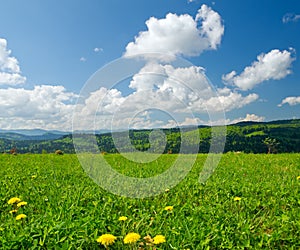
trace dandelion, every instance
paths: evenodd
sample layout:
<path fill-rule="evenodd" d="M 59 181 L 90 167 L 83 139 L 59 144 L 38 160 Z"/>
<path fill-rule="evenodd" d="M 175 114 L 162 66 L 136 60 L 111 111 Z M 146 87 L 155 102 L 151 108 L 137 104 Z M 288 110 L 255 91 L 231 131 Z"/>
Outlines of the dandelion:
<path fill-rule="evenodd" d="M 297 176 L 297 180 L 300 180 L 300 176 Z"/>
<path fill-rule="evenodd" d="M 121 221 L 125 221 L 129 218 L 125 216 L 121 216 L 121 218 L 120 216 L 118 220 Z"/>
<path fill-rule="evenodd" d="M 16 220 L 26 219 L 24 218 L 28 217 L 24 214 L 20 214 L 16 216 Z"/>
<path fill-rule="evenodd" d="M 107 246 L 113 244 L 117 238 L 117 237 L 111 234 L 104 234 L 102 235 L 96 240 L 97 242 L 103 244 L 101 245 Z"/>
<path fill-rule="evenodd" d="M 17 207 L 21 207 L 27 205 L 27 202 L 23 201 L 24 202 L 19 202 L 17 205 Z"/>
<path fill-rule="evenodd" d="M 32 175 L 31 178 L 34 179 L 38 176 L 36 175 Z"/>
<path fill-rule="evenodd" d="M 17 197 L 14 197 L 10 199 L 9 200 L 7 203 L 9 204 L 13 204 L 18 203 L 22 200 L 21 199 Z"/>
<path fill-rule="evenodd" d="M 14 209 L 8 212 L 11 214 L 16 213 L 18 212 L 16 211 L 18 210 Z"/>
<path fill-rule="evenodd" d="M 173 206 L 166 206 L 164 210 L 168 211 L 172 211 L 173 210 Z"/>
<path fill-rule="evenodd" d="M 132 233 L 128 233 L 125 237 L 124 240 L 123 240 L 125 244 L 129 244 L 137 242 L 140 238 L 141 236 L 139 234 L 131 232 Z"/>
<path fill-rule="evenodd" d="M 239 201 L 243 198 L 240 197 L 234 197 L 234 201 Z"/>
<path fill-rule="evenodd" d="M 156 235 L 153 239 L 153 243 L 156 244 L 160 244 L 166 242 L 165 236 L 161 235 Z"/>

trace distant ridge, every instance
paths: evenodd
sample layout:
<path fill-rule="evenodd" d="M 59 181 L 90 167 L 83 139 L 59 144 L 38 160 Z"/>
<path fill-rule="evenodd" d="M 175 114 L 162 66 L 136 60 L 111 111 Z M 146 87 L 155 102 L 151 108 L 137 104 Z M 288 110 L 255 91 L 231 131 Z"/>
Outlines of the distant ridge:
<path fill-rule="evenodd" d="M 2 138 L 12 140 L 21 140 L 19 141 L 26 140 L 54 140 L 60 138 L 65 135 L 70 134 L 69 132 L 65 132 L 56 130 L 49 131 L 40 129 L 31 129 L 33 130 L 27 129 L 22 129 L 18 130 L 0 130 L 0 138 Z"/>

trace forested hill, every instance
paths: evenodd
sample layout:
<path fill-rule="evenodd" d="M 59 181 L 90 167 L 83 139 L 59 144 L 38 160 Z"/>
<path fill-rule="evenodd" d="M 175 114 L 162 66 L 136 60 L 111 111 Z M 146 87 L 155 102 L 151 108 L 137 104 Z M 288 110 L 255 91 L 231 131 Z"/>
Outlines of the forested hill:
<path fill-rule="evenodd" d="M 286 120 L 267 122 L 243 122 L 227 126 L 226 141 L 224 152 L 235 151 L 239 151 L 247 153 L 267 153 L 271 146 L 271 151 L 280 153 L 287 152 L 300 152 L 300 119 L 294 119 L 292 120 Z M 59 149 L 66 153 L 75 153 L 71 134 L 56 139 L 40 140 L 24 140 L 0 139 L 0 152 L 4 152 L 9 153 L 12 148 L 16 148 L 17 153 L 52 153 Z M 129 135 L 131 143 L 136 150 L 143 151 L 148 150 L 152 152 L 178 153 L 180 149 L 182 137 L 178 127 L 171 129 L 162 129 L 166 136 L 166 146 L 162 149 L 160 141 L 153 138 L 151 146 L 149 140 L 149 136 L 152 130 L 133 130 L 129 131 Z M 209 152 L 211 137 L 211 127 L 202 126 L 195 130 L 185 129 L 185 137 L 183 153 L 191 153 L 200 140 L 199 148 L 198 152 L 203 153 Z M 77 140 L 80 140 L 80 147 L 89 152 L 98 152 L 117 153 L 118 151 L 115 146 L 110 132 L 105 134 L 100 134 L 96 136 L 98 147 L 89 143 L 88 139 L 91 135 L 83 134 L 77 136 Z M 122 132 L 116 132 L 121 151 L 124 152 L 131 152 L 132 148 L 125 144 L 128 133 Z"/>

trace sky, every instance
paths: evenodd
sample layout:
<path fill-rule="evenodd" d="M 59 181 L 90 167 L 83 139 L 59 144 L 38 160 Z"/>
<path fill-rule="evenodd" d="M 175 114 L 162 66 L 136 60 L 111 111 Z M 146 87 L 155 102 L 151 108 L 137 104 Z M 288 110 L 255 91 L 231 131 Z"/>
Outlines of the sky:
<path fill-rule="evenodd" d="M 2 0 L 1 4 L 0 27 L 0 129 L 41 129 L 70 131 L 75 128 L 76 130 L 166 127 L 201 124 L 228 124 L 243 121 L 267 121 L 300 118 L 300 63 L 297 55 L 300 53 L 300 2 L 296 0 L 279 1 L 263 0 L 230 0 L 226 1 L 178 0 L 134 0 L 130 1 L 78 0 L 56 2 L 48 0 L 32 0 L 28 1 Z"/>

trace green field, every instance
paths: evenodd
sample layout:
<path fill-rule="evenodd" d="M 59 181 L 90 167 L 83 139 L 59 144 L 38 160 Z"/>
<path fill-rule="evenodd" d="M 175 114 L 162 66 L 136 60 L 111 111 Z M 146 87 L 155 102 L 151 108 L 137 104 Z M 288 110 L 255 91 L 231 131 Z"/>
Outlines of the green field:
<path fill-rule="evenodd" d="M 155 197 L 142 199 L 133 199 L 114 195 L 105 191 L 93 182 L 85 173 L 78 161 L 76 155 L 32 154 L 0 156 L 0 197 L 1 201 L 0 212 L 0 249 L 105 249 L 105 247 L 96 241 L 102 234 L 110 233 L 117 237 L 109 249 L 150 249 L 300 249 L 300 176 L 300 154 L 257 155 L 225 153 L 218 167 L 205 185 L 198 183 L 199 174 L 206 158 L 204 154 L 200 154 L 192 170 L 178 186 Z M 163 155 L 156 161 L 147 165 L 132 163 L 121 156 L 108 154 L 103 157 L 121 173 L 137 177 L 148 177 L 164 171 L 175 161 L 176 155 Z M 167 242 L 157 245 L 146 245 L 143 237 L 148 236 L 164 235 Z M 123 244 L 124 236 L 130 232 L 138 233 L 141 237 L 135 244 Z M 18 209 L 16 204 L 8 204 L 8 200 L 14 196 L 28 203 Z M 15 220 L 18 214 L 26 214 L 26 218 Z M 119 222 L 119 216 L 127 216 L 127 220 Z M 165 211 L 166 206 L 173 206 L 173 210 Z M 9 212 L 16 208 L 16 213 Z"/>

